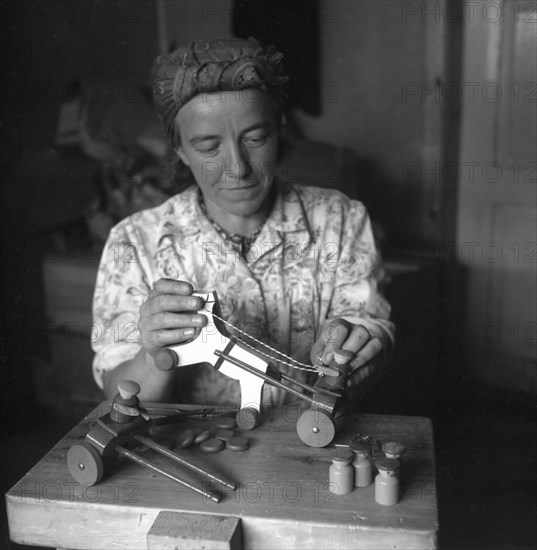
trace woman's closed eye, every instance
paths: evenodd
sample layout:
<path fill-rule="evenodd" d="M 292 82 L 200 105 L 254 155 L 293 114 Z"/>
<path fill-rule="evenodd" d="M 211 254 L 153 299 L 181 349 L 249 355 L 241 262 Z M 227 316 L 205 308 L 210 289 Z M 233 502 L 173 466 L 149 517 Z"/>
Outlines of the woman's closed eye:
<path fill-rule="evenodd" d="M 254 146 L 252 147 L 260 146 L 266 143 L 268 137 L 268 133 L 264 133 L 262 134 L 258 134 L 247 136 L 245 136 L 244 141 L 244 143 L 248 146 Z"/>
<path fill-rule="evenodd" d="M 202 154 L 209 154 L 207 155 L 213 154 L 217 152 L 219 148 L 219 142 L 213 141 L 204 141 L 199 143 L 196 147 L 196 151 Z"/>

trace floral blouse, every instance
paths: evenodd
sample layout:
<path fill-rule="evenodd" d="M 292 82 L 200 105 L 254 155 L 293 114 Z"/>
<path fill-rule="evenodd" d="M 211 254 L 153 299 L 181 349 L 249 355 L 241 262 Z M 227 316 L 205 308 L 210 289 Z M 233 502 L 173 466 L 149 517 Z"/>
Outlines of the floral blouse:
<path fill-rule="evenodd" d="M 197 291 L 216 291 L 224 319 L 234 326 L 296 360 L 307 364 L 311 363 L 310 353 L 324 322 L 335 317 L 365 326 L 389 348 L 393 342 L 393 326 L 389 319 L 390 307 L 377 288 L 382 273 L 369 219 L 363 203 L 349 199 L 338 191 L 306 186 L 277 184 L 278 192 L 272 212 L 244 258 L 229 243 L 225 242 L 202 212 L 198 187 L 194 185 L 157 207 L 136 213 L 117 224 L 111 231 L 101 259 L 94 296 L 92 345 L 95 352 L 93 367 L 96 382 L 102 389 L 104 372 L 134 357 L 141 347 L 137 326 L 139 311 L 154 283 L 162 277 L 190 282 Z M 226 377 L 207 364 L 176 368 L 176 400 L 186 403 L 240 403 L 240 389 L 238 382 Z M 290 400 L 288 393 L 265 383 L 264 404 L 280 404 Z M 307 373 L 282 364 L 276 354 L 271 362 L 281 371 L 300 381 L 313 382 Z"/>

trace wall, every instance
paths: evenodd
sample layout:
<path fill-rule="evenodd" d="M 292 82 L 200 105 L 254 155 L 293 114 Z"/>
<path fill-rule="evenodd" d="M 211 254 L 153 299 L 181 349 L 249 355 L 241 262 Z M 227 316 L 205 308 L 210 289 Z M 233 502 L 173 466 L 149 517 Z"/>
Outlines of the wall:
<path fill-rule="evenodd" d="M 401 166 L 404 161 L 421 158 L 423 145 L 422 140 L 423 108 L 414 102 L 405 102 L 402 96 L 402 85 L 406 82 L 419 82 L 425 78 L 425 38 L 424 27 L 419 18 L 409 17 L 403 21 L 401 1 L 382 2 L 374 1 L 349 2 L 343 1 L 323 1 L 321 18 L 323 93 L 323 114 L 319 117 L 300 116 L 299 119 L 307 135 L 317 139 L 323 139 L 340 146 L 350 146 L 363 157 L 371 159 L 381 164 L 387 177 L 397 181 L 401 180 Z"/>
<path fill-rule="evenodd" d="M 444 32 L 445 18 L 423 15 L 421 2 L 405 2 L 401 0 L 351 2 L 343 0 L 322 0 L 321 5 L 322 73 L 323 114 L 316 118 L 298 113 L 298 120 L 308 137 L 352 148 L 365 163 L 364 179 L 357 183 L 357 192 L 365 201 L 373 215 L 384 224 L 392 245 L 415 246 L 419 243 L 433 243 L 442 240 L 444 229 L 441 214 L 442 206 L 435 200 L 444 182 L 435 174 L 424 174 L 425 163 L 439 163 L 441 159 L 442 105 L 434 99 L 435 81 L 445 78 L 444 63 L 445 49 Z M 434 92 L 424 99 L 422 93 L 426 88 Z"/>
<path fill-rule="evenodd" d="M 78 77 L 93 84 L 93 90 L 99 92 L 97 82 L 106 82 L 117 94 L 118 101 L 125 101 L 129 84 L 145 84 L 152 61 L 157 54 L 157 28 L 154 2 L 146 0 L 116 2 L 82 0 L 73 2 L 54 0 L 25 0 L 21 2 L 3 2 L 0 6 L 0 47 L 4 71 L 2 88 L 0 178 L 0 225 L 2 237 L 0 244 L 1 276 L 0 284 L 1 302 L 0 312 L 2 391 L 0 396 L 4 430 L 14 430 L 36 419 L 35 386 L 40 384 L 39 375 L 32 383 L 32 361 L 35 356 L 50 360 L 46 330 L 41 263 L 43 247 L 41 230 L 78 218 L 92 193 L 80 182 L 88 180 L 79 176 L 87 168 L 76 160 L 70 164 L 63 161 L 52 149 L 59 112 L 60 98 L 65 86 Z"/>
<path fill-rule="evenodd" d="M 10 111 L 25 139 L 49 144 L 55 128 L 60 98 L 66 84 L 79 77 L 96 87 L 99 82 L 117 86 L 118 100 L 124 100 L 128 85 L 146 83 L 153 59 L 157 54 L 157 33 L 154 3 L 149 0 L 135 0 L 127 2 L 114 2 L 87 0 L 68 2 L 57 0 L 25 0 L 21 2 L 7 2 L 2 5 L 4 31 L 1 38 L 1 45 L 5 55 L 5 84 L 2 91 L 4 101 L 14 106 Z"/>

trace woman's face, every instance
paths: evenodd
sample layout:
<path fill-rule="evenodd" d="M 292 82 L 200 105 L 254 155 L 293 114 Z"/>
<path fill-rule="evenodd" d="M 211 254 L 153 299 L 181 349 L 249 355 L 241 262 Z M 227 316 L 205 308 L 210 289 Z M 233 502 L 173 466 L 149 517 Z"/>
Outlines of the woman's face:
<path fill-rule="evenodd" d="M 242 217 L 249 217 L 259 211 L 265 203 L 272 185 L 277 151 L 277 127 L 273 102 L 269 95 L 262 90 L 250 88 L 234 92 L 219 92 L 198 95 L 180 109 L 175 122 L 180 138 L 180 145 L 177 152 L 182 161 L 189 166 L 202 192 L 207 206 L 223 215 L 229 214 Z"/>

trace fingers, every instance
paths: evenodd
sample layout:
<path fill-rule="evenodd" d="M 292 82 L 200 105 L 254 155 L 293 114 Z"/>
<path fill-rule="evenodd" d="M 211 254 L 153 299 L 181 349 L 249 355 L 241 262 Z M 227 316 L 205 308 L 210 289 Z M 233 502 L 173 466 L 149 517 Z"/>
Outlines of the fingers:
<path fill-rule="evenodd" d="M 204 303 L 203 297 L 192 296 L 193 288 L 191 284 L 171 279 L 159 279 L 154 285 L 145 303 L 141 306 L 140 311 L 139 327 L 142 344 L 148 353 L 155 354 L 162 348 L 171 345 L 181 343 L 198 336 L 202 327 L 206 325 L 208 321 L 206 316 L 197 312 L 203 309 Z"/>
<path fill-rule="evenodd" d="M 321 355 L 323 363 L 329 364 L 333 357 L 333 350 L 342 347 L 352 329 L 352 324 L 342 319 L 337 319 L 330 321 L 324 325 L 320 341 L 319 355 Z"/>
<path fill-rule="evenodd" d="M 178 344 L 196 338 L 202 329 L 188 327 L 184 328 L 165 330 L 164 329 L 147 332 L 143 340 L 144 348 L 150 353 L 157 351 L 164 347 Z"/>
<path fill-rule="evenodd" d="M 367 328 L 362 325 L 355 325 L 343 319 L 335 319 L 325 324 L 320 338 L 312 348 L 312 364 L 318 363 L 320 356 L 324 364 L 329 364 L 333 357 L 333 350 L 339 348 L 347 350 L 355 354 L 349 363 L 352 370 L 347 382 L 348 387 L 355 386 L 370 376 L 375 370 L 378 356 L 382 349 L 382 343 L 380 339 L 372 336 Z"/>
<path fill-rule="evenodd" d="M 347 381 L 347 387 L 353 387 L 359 384 L 369 377 L 374 372 L 376 368 L 374 364 L 368 364 L 370 365 L 365 365 L 353 371 L 349 377 Z"/>
<path fill-rule="evenodd" d="M 342 346 L 343 349 L 346 349 L 355 353 L 362 349 L 366 344 L 367 342 L 371 340 L 371 335 L 367 328 L 361 325 L 353 325 L 352 330 L 344 342 Z"/>
<path fill-rule="evenodd" d="M 205 326 L 207 323 L 207 318 L 204 314 L 177 313 L 165 311 L 160 311 L 149 318 L 148 322 L 149 328 L 153 330 L 158 330 L 175 329 L 180 327 L 189 328 L 197 328 Z"/>
<path fill-rule="evenodd" d="M 323 363 L 327 364 L 333 359 L 333 349 L 341 348 L 355 353 L 362 349 L 371 338 L 371 335 L 365 326 L 359 325 L 355 325 L 343 319 L 335 319 L 325 324 L 319 341 L 313 346 L 312 353 L 312 363 L 318 362 L 318 357 L 322 358 Z"/>
<path fill-rule="evenodd" d="M 161 278 L 154 283 L 153 288 L 151 292 L 153 295 L 160 294 L 170 294 L 187 295 L 191 295 L 193 291 L 193 286 L 189 283 L 172 279 Z"/>
<path fill-rule="evenodd" d="M 366 342 L 363 346 L 355 355 L 350 364 L 354 368 L 359 368 L 365 365 L 379 354 L 382 349 L 382 344 L 379 338 L 373 337 Z"/>
<path fill-rule="evenodd" d="M 170 279 L 162 278 L 155 282 L 149 294 L 148 299 L 144 305 L 144 310 L 151 313 L 167 312 L 185 312 L 189 311 L 194 312 L 203 308 L 204 302 L 202 298 L 197 296 L 192 296 L 193 288 L 191 284 L 186 282 Z"/>
<path fill-rule="evenodd" d="M 158 293 L 156 294 L 150 295 L 144 306 L 145 309 L 151 313 L 168 312 L 195 312 L 202 309 L 204 305 L 204 300 L 200 297 L 188 295 L 183 295 Z"/>
<path fill-rule="evenodd" d="M 355 355 L 350 364 L 353 369 L 346 384 L 350 387 L 355 386 L 370 376 L 375 371 L 375 358 L 377 358 L 382 348 L 382 344 L 379 338 L 374 337 L 369 340 L 363 346 Z"/>

